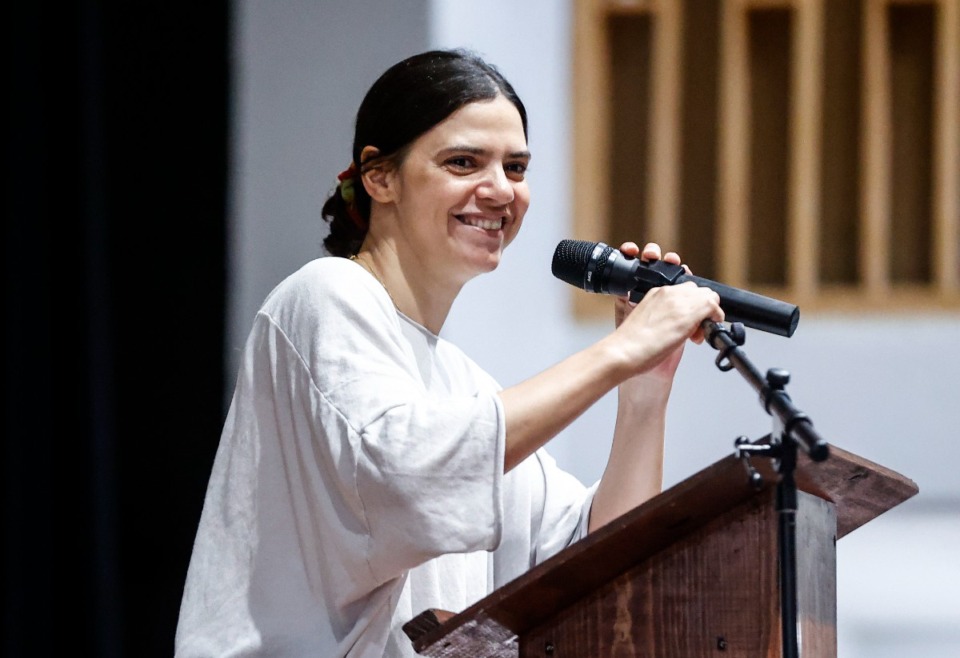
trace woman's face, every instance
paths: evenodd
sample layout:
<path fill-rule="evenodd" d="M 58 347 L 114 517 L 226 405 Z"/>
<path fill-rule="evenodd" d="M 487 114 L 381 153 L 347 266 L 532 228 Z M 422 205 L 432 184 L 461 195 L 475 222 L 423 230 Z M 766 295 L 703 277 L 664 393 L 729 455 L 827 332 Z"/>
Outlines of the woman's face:
<path fill-rule="evenodd" d="M 477 274 L 495 269 L 499 263 L 502 251 L 516 236 L 529 203 L 529 192 L 525 176 L 530 157 L 520 116 L 516 108 L 499 94 L 494 100 L 466 104 L 412 143 L 394 179 L 398 184 L 395 200 L 402 242 L 410 247 L 414 256 L 432 276 L 444 276 L 446 281 L 462 284 Z"/>

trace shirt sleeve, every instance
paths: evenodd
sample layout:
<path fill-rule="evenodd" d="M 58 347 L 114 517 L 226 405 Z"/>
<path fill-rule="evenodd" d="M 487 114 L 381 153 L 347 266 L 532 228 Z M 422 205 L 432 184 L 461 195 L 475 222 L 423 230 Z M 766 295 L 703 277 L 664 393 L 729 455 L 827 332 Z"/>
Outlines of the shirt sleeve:
<path fill-rule="evenodd" d="M 376 582 L 386 582 L 413 567 L 441 554 L 493 549 L 499 544 L 502 521 L 502 489 L 505 431 L 502 406 L 496 392 L 480 386 L 473 390 L 438 393 L 425 388 L 415 357 L 401 333 L 397 314 L 384 291 L 370 278 L 354 272 L 355 265 L 345 261 L 336 267 L 343 276 L 332 282 L 329 271 L 305 273 L 271 296 L 261 313 L 282 335 L 309 376 L 316 401 L 311 428 L 325 465 L 320 475 L 333 480 L 328 487 L 349 500 L 341 509 L 350 509 L 358 518 L 344 521 L 345 528 L 358 524 L 368 538 L 367 562 Z M 305 466 L 298 458 L 287 469 Z"/>
<path fill-rule="evenodd" d="M 576 477 L 560 468 L 552 456 L 545 450 L 539 450 L 536 454 L 543 476 L 544 486 L 542 514 L 539 528 L 533 548 L 533 564 L 539 564 L 587 535 L 589 530 L 590 513 L 598 482 L 586 488 Z"/>
<path fill-rule="evenodd" d="M 560 468 L 545 448 L 541 448 L 505 476 L 506 485 L 504 506 L 506 519 L 502 542 L 493 556 L 493 588 L 501 587 L 585 536 L 588 532 L 589 517 L 596 486 L 585 487 L 576 477 Z"/>

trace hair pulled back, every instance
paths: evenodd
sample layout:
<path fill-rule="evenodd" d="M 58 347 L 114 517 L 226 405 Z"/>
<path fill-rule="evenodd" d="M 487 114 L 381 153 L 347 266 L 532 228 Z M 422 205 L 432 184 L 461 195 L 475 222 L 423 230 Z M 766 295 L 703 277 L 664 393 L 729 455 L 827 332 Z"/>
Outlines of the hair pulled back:
<path fill-rule="evenodd" d="M 357 112 L 351 165 L 355 172 L 341 174 L 341 183 L 323 205 L 322 216 L 330 222 L 330 232 L 323 242 L 328 251 L 335 256 L 349 256 L 357 253 L 366 234 L 370 216 L 371 200 L 360 180 L 360 173 L 384 163 L 400 166 L 407 147 L 420 136 L 469 103 L 490 100 L 502 95 L 514 105 L 519 112 L 525 136 L 527 132 L 527 115 L 523 104 L 511 85 L 496 68 L 475 54 L 461 49 L 428 51 L 405 59 L 386 70 L 369 89 Z M 360 161 L 362 150 L 368 146 L 377 148 L 380 155 L 365 162 Z"/>

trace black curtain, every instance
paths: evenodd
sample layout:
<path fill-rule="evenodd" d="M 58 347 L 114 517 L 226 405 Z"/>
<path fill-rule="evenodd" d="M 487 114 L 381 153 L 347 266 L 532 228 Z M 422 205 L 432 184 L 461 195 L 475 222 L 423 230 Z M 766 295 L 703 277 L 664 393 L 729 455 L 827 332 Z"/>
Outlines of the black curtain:
<path fill-rule="evenodd" d="M 3 507 L 3 656 L 171 656 L 178 608 L 192 542 L 223 417 L 223 343 L 225 296 L 225 205 L 228 157 L 229 7 L 227 2 L 87 2 L 69 3 L 6 2 L 4 25 L 7 95 L 4 257 L 5 285 Z"/>

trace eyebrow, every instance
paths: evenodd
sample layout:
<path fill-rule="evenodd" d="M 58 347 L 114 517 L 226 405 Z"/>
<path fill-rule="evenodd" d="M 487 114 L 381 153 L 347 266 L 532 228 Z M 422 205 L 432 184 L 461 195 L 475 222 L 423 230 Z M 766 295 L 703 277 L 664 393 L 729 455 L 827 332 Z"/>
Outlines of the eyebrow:
<path fill-rule="evenodd" d="M 482 156 L 489 155 L 490 151 L 479 147 L 464 145 L 455 145 L 441 150 L 440 154 L 445 154 L 453 152 L 462 152 Z M 516 151 L 506 155 L 510 158 L 514 158 L 531 159 L 532 155 L 530 151 L 526 150 Z"/>

